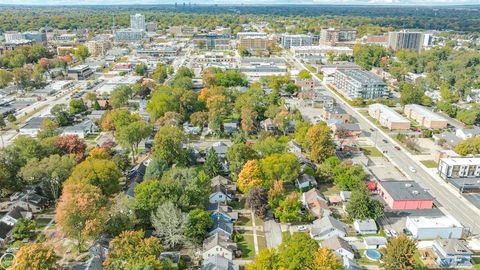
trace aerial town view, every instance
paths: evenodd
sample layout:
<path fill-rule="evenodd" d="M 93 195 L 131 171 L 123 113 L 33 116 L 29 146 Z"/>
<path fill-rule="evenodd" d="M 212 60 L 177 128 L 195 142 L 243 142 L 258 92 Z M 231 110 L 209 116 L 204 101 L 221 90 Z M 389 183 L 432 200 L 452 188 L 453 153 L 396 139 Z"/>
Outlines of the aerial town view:
<path fill-rule="evenodd" d="M 244 0 L 195 0 L 180 2 L 165 0 L 0 0 L 0 270 L 243 270 L 375 270 L 480 269 L 480 0 Z"/>

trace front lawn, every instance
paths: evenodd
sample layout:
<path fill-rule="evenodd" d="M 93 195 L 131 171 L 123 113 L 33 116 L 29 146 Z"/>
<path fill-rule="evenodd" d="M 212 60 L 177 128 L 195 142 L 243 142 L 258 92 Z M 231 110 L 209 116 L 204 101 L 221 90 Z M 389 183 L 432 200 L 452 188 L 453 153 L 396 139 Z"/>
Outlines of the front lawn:
<path fill-rule="evenodd" d="M 437 168 L 437 166 L 438 166 L 436 162 L 432 160 L 423 160 L 419 162 L 423 163 L 422 164 L 428 168 Z"/>
<path fill-rule="evenodd" d="M 249 260 L 253 260 L 253 259 L 255 255 L 254 241 L 253 236 L 250 232 L 240 232 L 242 233 L 238 235 L 237 246 L 242 252 L 242 258 L 245 259 Z"/>
<path fill-rule="evenodd" d="M 384 156 L 377 147 L 362 147 L 362 151 L 363 151 L 365 155 L 372 157 L 384 157 Z"/>

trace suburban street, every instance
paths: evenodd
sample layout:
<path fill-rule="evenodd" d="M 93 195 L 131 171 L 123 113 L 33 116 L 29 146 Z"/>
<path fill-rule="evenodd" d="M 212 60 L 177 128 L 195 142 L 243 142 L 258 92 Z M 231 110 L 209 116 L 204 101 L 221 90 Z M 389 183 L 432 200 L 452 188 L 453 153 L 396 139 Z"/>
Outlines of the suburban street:
<path fill-rule="evenodd" d="M 335 98 L 337 104 L 341 104 L 346 111 L 357 120 L 365 136 L 376 142 L 376 145 L 380 151 L 387 151 L 385 155 L 390 161 L 410 179 L 416 181 L 436 198 L 437 205 L 444 213 L 452 215 L 474 234 L 480 234 L 480 224 L 477 219 L 480 214 L 480 210 L 462 196 L 459 192 L 436 175 L 432 175 L 426 171 L 419 161 L 405 149 L 394 141 L 394 139 L 372 123 L 363 115 L 347 103 L 339 96 L 328 88 L 323 81 L 318 78 L 316 74 L 311 72 L 316 81 L 322 85 L 325 93 Z M 298 69 L 309 69 L 296 59 L 289 58 L 294 61 Z M 410 171 L 408 167 L 413 167 L 417 172 Z M 399 146 L 402 150 L 395 149 L 395 146 Z M 388 141 L 385 144 L 384 140 Z"/>

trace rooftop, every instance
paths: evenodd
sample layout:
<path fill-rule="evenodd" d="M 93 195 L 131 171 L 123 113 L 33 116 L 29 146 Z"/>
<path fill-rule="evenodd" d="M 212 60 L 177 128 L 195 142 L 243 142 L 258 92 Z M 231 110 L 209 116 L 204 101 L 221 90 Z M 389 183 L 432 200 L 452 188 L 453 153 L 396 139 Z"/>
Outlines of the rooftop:
<path fill-rule="evenodd" d="M 416 104 L 407 104 L 409 105 L 405 105 L 405 109 L 409 108 L 422 115 L 430 120 L 439 121 L 446 121 L 448 120 L 438 114 L 433 112 L 427 108 L 423 106 Z"/>
<path fill-rule="evenodd" d="M 480 158 L 468 157 L 454 157 L 450 158 L 442 158 L 441 161 L 450 166 L 461 165 L 467 166 L 471 165 L 475 166 L 476 165 L 480 165 Z"/>
<path fill-rule="evenodd" d="M 418 228 L 444 228 L 463 227 L 460 222 L 455 219 L 451 216 L 434 216 L 432 217 L 420 216 L 418 217 L 407 217 L 408 220 Z"/>
<path fill-rule="evenodd" d="M 433 196 L 431 195 L 425 190 L 417 183 L 413 181 L 380 181 L 379 183 L 388 194 L 395 200 L 399 200 L 401 201 L 406 200 L 411 201 L 411 200 L 415 201 L 420 200 L 434 200 Z"/>
<path fill-rule="evenodd" d="M 386 85 L 382 78 L 368 71 L 366 71 L 359 69 L 338 69 L 337 72 L 342 73 L 352 79 L 363 84 L 381 84 Z"/>
<path fill-rule="evenodd" d="M 380 111 L 382 116 L 386 117 L 390 122 L 394 121 L 395 122 L 401 122 L 410 123 L 410 121 L 401 115 L 391 108 L 382 104 L 376 103 L 375 104 L 371 104 L 369 107 L 369 110 L 373 109 L 374 110 L 378 110 Z"/>

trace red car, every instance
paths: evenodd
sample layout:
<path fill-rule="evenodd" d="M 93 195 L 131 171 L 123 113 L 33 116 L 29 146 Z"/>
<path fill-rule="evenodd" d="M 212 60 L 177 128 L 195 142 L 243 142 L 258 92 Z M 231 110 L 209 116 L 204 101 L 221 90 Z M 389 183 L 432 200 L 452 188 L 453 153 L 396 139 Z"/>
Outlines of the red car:
<path fill-rule="evenodd" d="M 402 149 L 398 146 L 394 146 L 395 149 L 400 151 Z"/>

